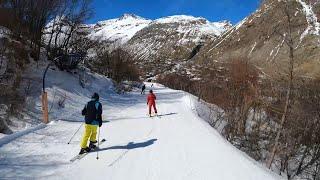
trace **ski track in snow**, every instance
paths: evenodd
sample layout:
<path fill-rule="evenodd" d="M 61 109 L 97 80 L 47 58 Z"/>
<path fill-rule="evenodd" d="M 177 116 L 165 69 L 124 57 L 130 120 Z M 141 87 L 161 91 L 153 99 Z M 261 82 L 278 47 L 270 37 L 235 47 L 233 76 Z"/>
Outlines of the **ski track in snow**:
<path fill-rule="evenodd" d="M 121 180 L 125 179 L 140 180 L 196 180 L 200 179 L 239 180 L 262 180 L 281 179 L 276 175 L 270 172 L 249 157 L 232 146 L 204 121 L 197 116 L 191 109 L 192 107 L 190 97 L 183 92 L 169 89 L 159 85 L 155 85 L 154 89 L 158 99 L 157 104 L 161 117 L 150 118 L 146 116 L 147 109 L 144 95 L 134 92 L 124 96 L 107 94 L 103 97 L 104 119 L 109 121 L 102 126 L 100 139 L 104 138 L 108 140 L 100 146 L 99 155 L 99 160 L 96 160 L 96 152 L 90 153 L 81 160 L 72 163 L 68 161 L 79 152 L 79 145 L 83 131 L 83 129 L 75 136 L 71 144 L 67 144 L 68 140 L 79 126 L 81 122 L 54 121 L 43 128 L 21 136 L 0 147 L 0 179 L 93 179 Z M 83 106 L 85 100 L 78 100 L 79 108 Z M 149 83 L 146 88 L 151 88 Z"/>

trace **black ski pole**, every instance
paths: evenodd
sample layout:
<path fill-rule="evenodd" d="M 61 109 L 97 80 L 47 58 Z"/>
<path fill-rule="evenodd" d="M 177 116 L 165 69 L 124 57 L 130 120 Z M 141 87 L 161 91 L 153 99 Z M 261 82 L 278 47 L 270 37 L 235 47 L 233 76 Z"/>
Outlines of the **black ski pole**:
<path fill-rule="evenodd" d="M 99 128 L 98 141 L 97 155 L 96 158 L 98 161 L 99 157 L 99 151 L 100 137 L 100 127 L 97 128 Z"/>
<path fill-rule="evenodd" d="M 70 139 L 67 144 L 71 144 L 70 143 L 74 137 L 83 125 L 83 124 L 82 122 L 80 126 Z"/>

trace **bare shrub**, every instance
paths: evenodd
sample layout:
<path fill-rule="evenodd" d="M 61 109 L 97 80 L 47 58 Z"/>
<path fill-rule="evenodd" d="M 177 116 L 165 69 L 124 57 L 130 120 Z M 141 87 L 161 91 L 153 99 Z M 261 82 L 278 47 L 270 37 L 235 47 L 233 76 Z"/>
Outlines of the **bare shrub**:
<path fill-rule="evenodd" d="M 185 90 L 199 97 L 206 102 L 216 104 L 226 112 L 220 121 L 216 116 L 209 121 L 210 125 L 216 128 L 221 120 L 225 125 L 222 134 L 234 145 L 255 159 L 259 161 L 265 162 L 268 158 L 272 151 L 274 146 L 274 141 L 279 129 L 287 100 L 287 96 L 288 82 L 287 78 L 283 78 L 261 79 L 255 67 L 248 63 L 245 58 L 232 60 L 229 64 L 224 65 L 222 73 L 216 68 L 205 69 L 202 75 L 203 79 L 198 81 L 192 81 L 186 76 L 175 74 L 163 75 L 157 80 L 161 83 L 172 88 Z M 292 81 L 292 88 L 289 108 L 286 116 L 286 120 L 281 129 L 281 135 L 276 150 L 276 154 L 273 168 L 286 175 L 288 179 L 292 179 L 298 176 L 305 179 L 319 179 L 320 173 L 320 93 L 320 79 L 315 80 L 295 77 L 294 81 Z"/>
<path fill-rule="evenodd" d="M 124 93 L 132 91 L 133 87 L 132 85 L 127 83 L 121 82 L 122 83 L 118 83 L 116 86 L 116 92 L 119 94 L 124 94 Z"/>
<path fill-rule="evenodd" d="M 28 79 L 26 82 L 25 86 L 24 87 L 24 93 L 26 96 L 30 95 L 30 94 L 32 90 L 32 79 Z"/>
<path fill-rule="evenodd" d="M 98 55 L 97 60 L 96 60 L 88 66 L 96 72 L 98 72 L 107 76 L 119 83 L 123 81 L 138 81 L 139 79 L 139 73 L 137 68 L 133 61 L 132 57 L 125 51 L 120 48 L 116 49 L 110 53 L 108 51 L 104 51 L 99 54 Z"/>
<path fill-rule="evenodd" d="M 241 136 L 245 135 L 246 131 L 247 123 L 248 116 L 257 95 L 258 75 L 254 67 L 249 64 L 245 59 L 233 60 L 229 67 L 228 81 L 226 87 L 225 91 L 227 91 L 227 98 L 228 100 L 225 108 L 228 124 L 234 128 L 229 128 L 230 133 L 228 133 L 230 139 L 234 136 Z"/>
<path fill-rule="evenodd" d="M 9 134 L 13 133 L 12 132 L 12 131 L 9 127 L 7 122 L 8 118 L 7 114 L 6 112 L 8 111 L 8 107 L 6 105 L 2 104 L 0 104 L 0 133 Z"/>
<path fill-rule="evenodd" d="M 90 6 L 91 0 L 63 0 L 61 4 L 56 10 L 55 16 L 51 20 L 49 26 L 47 26 L 45 30 L 45 34 L 47 38 L 46 45 L 48 59 L 51 60 L 60 55 L 64 55 L 70 52 L 83 53 L 87 52 L 88 49 L 92 47 L 92 43 L 87 37 L 87 33 L 86 28 L 81 25 L 93 15 L 92 10 Z"/>
<path fill-rule="evenodd" d="M 86 73 L 87 73 L 85 68 L 84 67 L 80 67 L 79 72 L 79 83 L 82 88 L 84 88 L 89 84 L 89 80 Z"/>
<path fill-rule="evenodd" d="M 7 126 L 13 123 L 9 120 L 13 117 L 21 118 L 21 112 L 24 107 L 25 97 L 24 93 L 28 94 L 32 88 L 29 86 L 23 87 L 19 86 L 22 81 L 22 74 L 28 62 L 29 58 L 29 50 L 23 42 L 10 40 L 7 38 L 1 38 L 0 49 L 1 52 L 0 59 L 1 57 L 0 64 L 1 73 L 0 78 L 0 89 L 1 87 L 0 96 L 0 102 L 7 107 L 6 115 L 2 117 L 2 123 L 6 130 L 3 130 L 3 132 L 10 131 Z"/>
<path fill-rule="evenodd" d="M 65 103 L 67 99 L 67 95 L 65 92 L 62 96 L 61 94 L 57 102 L 59 108 L 64 108 L 65 107 Z"/>
<path fill-rule="evenodd" d="M 288 179 L 292 179 L 296 176 L 300 176 L 309 179 L 312 177 L 319 177 L 320 173 L 318 167 L 320 160 L 320 97 L 320 87 L 319 80 L 311 80 L 306 81 L 304 80 L 300 81 L 296 80 L 297 83 L 294 84 L 294 90 L 292 93 L 292 99 L 289 111 L 287 117 L 287 122 L 283 125 L 282 135 L 279 140 L 279 146 L 277 149 L 277 157 L 278 163 L 282 172 L 286 172 Z"/>

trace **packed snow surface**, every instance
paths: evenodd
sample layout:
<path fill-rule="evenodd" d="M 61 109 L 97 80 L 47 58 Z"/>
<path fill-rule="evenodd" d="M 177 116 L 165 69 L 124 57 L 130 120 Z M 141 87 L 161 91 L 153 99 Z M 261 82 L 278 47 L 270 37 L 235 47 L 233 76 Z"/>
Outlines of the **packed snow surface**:
<path fill-rule="evenodd" d="M 146 97 L 137 91 L 123 95 L 114 94 L 110 80 L 98 75 L 91 75 L 91 85 L 87 88 L 83 89 L 76 85 L 77 78 L 62 72 L 49 71 L 48 88 L 50 102 L 54 99 L 52 93 L 56 91 L 63 91 L 68 97 L 65 107 L 59 111 L 55 108 L 54 113 L 56 120 L 43 127 L 24 133 L 17 137 L 4 141 L 0 145 L 0 178 L 11 179 L 97 179 L 120 180 L 126 179 L 137 180 L 166 180 L 170 179 L 179 180 L 210 180 L 214 179 L 221 180 L 269 180 L 281 178 L 266 169 L 231 145 L 193 111 L 190 96 L 185 92 L 173 90 L 157 84 L 153 88 L 157 96 L 157 104 L 160 117 L 147 117 Z M 80 151 L 79 143 L 84 130 L 82 126 L 70 144 L 66 144 L 83 122 L 83 117 L 79 114 L 85 103 L 89 98 L 91 91 L 100 93 L 104 111 L 103 118 L 105 122 L 101 129 L 100 139 L 105 138 L 106 142 L 101 145 L 99 151 L 99 160 L 96 159 L 96 152 L 92 152 L 82 159 L 71 163 L 70 159 Z M 147 90 L 151 88 L 147 82 Z"/>

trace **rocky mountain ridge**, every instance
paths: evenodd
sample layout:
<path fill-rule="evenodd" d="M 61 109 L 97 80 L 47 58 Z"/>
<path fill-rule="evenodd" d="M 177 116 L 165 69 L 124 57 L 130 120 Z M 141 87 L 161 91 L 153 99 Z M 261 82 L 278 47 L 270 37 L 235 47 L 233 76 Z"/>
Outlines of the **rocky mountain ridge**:
<path fill-rule="evenodd" d="M 289 29 L 288 21 L 286 17 L 287 12 L 291 22 L 291 31 L 294 49 L 295 67 L 295 72 L 297 76 L 314 77 L 320 77 L 320 32 L 319 34 L 320 26 L 318 18 L 320 15 L 320 5 L 319 1 L 298 0 L 284 1 L 279 1 L 269 0 L 264 2 L 258 10 L 236 25 L 231 28 L 218 38 L 212 41 L 202 48 L 195 58 L 195 64 L 213 65 L 217 63 L 227 63 L 240 57 L 247 59 L 260 69 L 263 73 L 270 76 L 283 74 L 286 70 L 288 63 L 288 52 L 289 50 L 287 42 Z"/>

